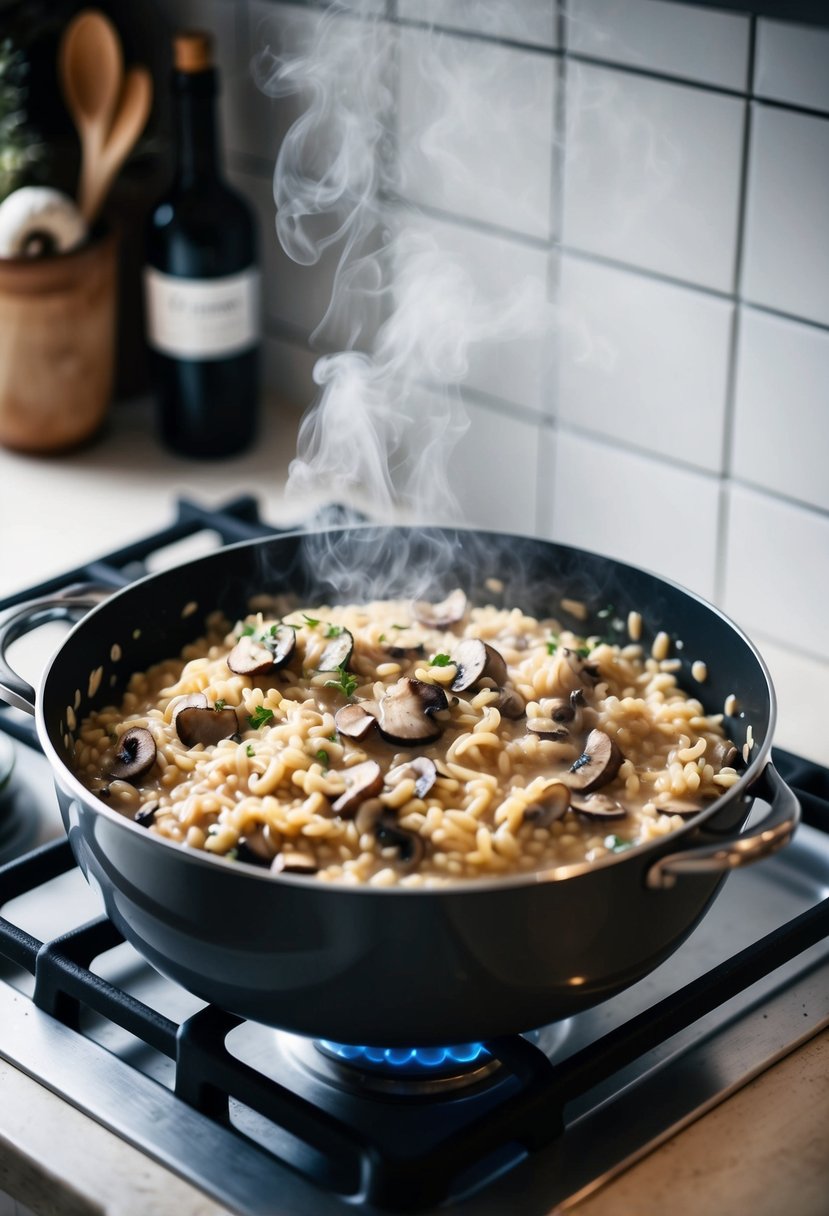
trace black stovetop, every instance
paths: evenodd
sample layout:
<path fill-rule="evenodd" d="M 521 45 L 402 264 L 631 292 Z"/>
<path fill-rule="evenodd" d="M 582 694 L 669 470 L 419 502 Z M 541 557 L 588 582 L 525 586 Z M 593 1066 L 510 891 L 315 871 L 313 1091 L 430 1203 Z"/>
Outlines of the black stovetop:
<path fill-rule="evenodd" d="M 83 886 L 66 839 L 55 839 L 0 867 L 0 1014 L 6 993 L 23 994 L 56 1043 L 49 1075 L 21 1030 L 0 1018 L 0 1053 L 239 1212 L 338 1212 L 358 1201 L 368 1210 L 432 1210 L 448 1198 L 459 1210 L 500 1212 L 520 1194 L 523 1211 L 540 1213 L 644 1149 L 711 1102 L 710 1084 L 700 1086 L 698 1071 L 729 1052 L 728 1035 L 735 1018 L 742 1019 L 742 1037 L 755 1016 L 776 1015 L 789 1048 L 820 1027 L 829 1012 L 829 948 L 819 945 L 829 934 L 829 808 L 829 771 L 778 750 L 774 761 L 801 798 L 806 825 L 791 848 L 754 871 L 734 875 L 702 926 L 667 964 L 621 997 L 562 1026 L 484 1044 L 486 1060 L 500 1065 L 465 1090 L 434 1083 L 418 1097 L 395 1087 L 348 1086 L 305 1041 L 258 1027 L 191 997 L 154 973 L 126 944 L 104 915 L 89 916 L 89 892 L 81 896 L 82 915 L 61 915 L 60 884 Z M 215 512 L 184 502 L 171 528 L 0 603 L 1 608 L 87 580 L 117 586 L 141 575 L 148 555 L 182 537 L 209 527 L 225 543 L 275 532 L 259 520 L 255 502 L 245 498 Z M 0 852 L 22 853 L 27 820 L 26 791 L 11 787 L 0 805 Z M 787 1043 L 759 1035 L 754 1052 L 716 1081 L 720 1095 L 783 1053 Z M 643 1115 L 642 1097 L 661 1082 L 674 1090 L 684 1076 L 687 1091 L 660 1124 L 651 1108 Z M 29 719 L 3 710 L 0 730 L 17 739 L 20 764 L 36 742 Z M 118 1086 L 144 1097 L 157 1116 L 132 1123 Z M 635 1132 L 623 1119 L 632 1093 L 640 1098 Z M 805 1026 L 792 1023 L 792 1002 L 805 995 Z M 172 1129 L 188 1136 L 191 1149 L 183 1162 Z M 60 1045 L 70 1043 L 82 1066 L 77 1076 Z M 578 1149 L 591 1136 L 593 1162 L 581 1161 Z M 204 1151 L 191 1151 L 194 1134 Z"/>

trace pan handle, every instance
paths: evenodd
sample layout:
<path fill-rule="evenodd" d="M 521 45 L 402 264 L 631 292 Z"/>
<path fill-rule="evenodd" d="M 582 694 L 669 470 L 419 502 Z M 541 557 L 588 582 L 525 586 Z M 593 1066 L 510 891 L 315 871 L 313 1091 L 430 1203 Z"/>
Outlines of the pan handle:
<path fill-rule="evenodd" d="M 779 775 L 772 763 L 768 763 L 748 792 L 749 796 L 762 798 L 770 803 L 769 812 L 761 821 L 732 839 L 665 856 L 656 861 L 646 873 L 646 886 L 653 889 L 666 889 L 674 886 L 677 876 L 684 874 L 709 874 L 723 872 L 758 861 L 773 854 L 790 841 L 800 819 L 800 805 L 795 794 Z"/>
<path fill-rule="evenodd" d="M 6 656 L 7 648 L 18 639 L 41 625 L 57 620 L 77 620 L 113 593 L 115 588 L 81 584 L 72 586 L 62 593 L 33 599 L 16 606 L 0 622 L 0 699 L 16 708 L 34 715 L 36 695 L 35 689 L 10 666 Z"/>

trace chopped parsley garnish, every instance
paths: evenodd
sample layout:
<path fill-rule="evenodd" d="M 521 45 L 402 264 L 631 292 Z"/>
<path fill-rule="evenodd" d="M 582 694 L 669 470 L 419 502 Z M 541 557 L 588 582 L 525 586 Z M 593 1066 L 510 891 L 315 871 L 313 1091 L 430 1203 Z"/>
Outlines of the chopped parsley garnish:
<path fill-rule="evenodd" d="M 392 628 L 396 630 L 401 631 L 408 629 L 410 626 L 406 624 L 392 624 Z"/>
<path fill-rule="evenodd" d="M 546 644 L 548 656 L 555 654 L 559 644 L 559 635 L 552 635 Z"/>
<path fill-rule="evenodd" d="M 430 660 L 430 665 L 437 667 L 445 667 L 453 663 L 451 658 L 448 654 L 440 653 L 433 656 Z"/>
<path fill-rule="evenodd" d="M 214 709 L 217 711 L 223 711 L 226 707 L 226 702 L 223 698 L 218 698 L 214 703 Z"/>
<path fill-rule="evenodd" d="M 327 737 L 331 742 L 337 742 L 338 736 L 337 732 L 333 733 Z"/>
<path fill-rule="evenodd" d="M 591 652 L 591 647 L 585 645 L 575 649 L 574 652 L 579 658 L 587 658 Z"/>
<path fill-rule="evenodd" d="M 340 636 L 344 631 L 344 627 L 332 624 L 327 624 L 324 636 L 327 638 L 334 638 Z"/>
<path fill-rule="evenodd" d="M 312 617 L 307 614 L 303 613 L 304 619 L 309 626 L 313 628 L 317 627 L 320 623 L 320 620 Z"/>
<path fill-rule="evenodd" d="M 380 634 L 378 638 L 378 641 L 382 643 L 386 641 L 386 635 L 384 634 Z"/>
<path fill-rule="evenodd" d="M 223 855 L 226 859 L 234 861 L 238 859 L 238 851 L 236 848 L 232 848 Z"/>
<path fill-rule="evenodd" d="M 274 715 L 272 710 L 263 706 L 257 706 L 252 714 L 248 718 L 251 729 L 259 729 L 270 721 Z"/>
<path fill-rule="evenodd" d="M 324 686 L 338 688 L 346 697 L 350 697 L 356 689 L 358 684 L 357 678 L 347 671 L 344 663 L 335 669 L 338 674 L 338 678 L 327 680 Z"/>
<path fill-rule="evenodd" d="M 614 852 L 621 852 L 634 847 L 634 842 L 630 840 L 626 840 L 616 835 L 611 835 L 606 837 L 603 843 L 606 848 Z"/>
<path fill-rule="evenodd" d="M 315 754 L 315 760 L 322 765 L 324 769 L 328 768 L 329 759 L 328 754 L 324 749 L 320 749 Z"/>
<path fill-rule="evenodd" d="M 255 630 L 253 626 L 245 626 L 239 635 L 240 638 L 245 637 L 253 636 Z"/>
<path fill-rule="evenodd" d="M 246 754 L 249 758 L 253 758 L 255 755 L 255 750 L 252 744 L 248 743 L 246 746 Z"/>

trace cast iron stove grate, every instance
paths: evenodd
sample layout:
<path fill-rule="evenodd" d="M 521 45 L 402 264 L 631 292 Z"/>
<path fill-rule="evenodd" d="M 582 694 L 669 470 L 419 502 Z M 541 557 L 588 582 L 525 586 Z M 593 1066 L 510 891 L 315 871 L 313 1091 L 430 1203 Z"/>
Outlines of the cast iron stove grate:
<path fill-rule="evenodd" d="M 34 976 L 33 1004 L 69 1031 L 80 1035 L 89 1012 L 108 1020 L 172 1062 L 175 1097 L 231 1137 L 240 1167 L 259 1178 L 260 1201 L 252 1201 L 247 1189 L 194 1176 L 194 1180 L 242 1211 L 273 1211 L 261 1183 L 276 1162 L 262 1143 L 247 1136 L 230 1112 L 239 1105 L 282 1130 L 275 1157 L 333 1195 L 359 1201 L 374 1210 L 423 1210 L 469 1192 L 563 1136 L 567 1106 L 614 1078 L 676 1036 L 829 936 L 829 897 L 824 899 L 564 1058 L 552 1060 L 527 1037 L 515 1036 L 486 1042 L 485 1049 L 500 1065 L 494 1081 L 426 1103 L 358 1094 L 346 1099 L 334 1088 L 297 1085 L 290 1067 L 285 1080 L 257 1069 L 229 1049 L 228 1040 L 243 1020 L 211 1005 L 177 1022 L 91 970 L 95 960 L 124 941 L 112 924 L 103 916 L 46 942 L 0 916 L 0 959 Z M 143 562 L 155 549 L 208 527 L 226 543 L 276 532 L 259 520 L 255 500 L 242 498 L 215 512 L 182 501 L 174 526 L 0 603 L 0 611 L 35 595 L 49 594 L 83 580 L 119 586 L 144 573 Z M 0 867 L 0 906 L 74 869 L 75 865 L 67 840 L 58 840 Z M 829 772 L 778 749 L 774 761 L 802 799 L 805 823 L 829 833 Z M 0 727 L 35 749 L 39 745 L 28 722 L 2 712 Z M 166 1161 L 183 1172 L 181 1162 Z"/>

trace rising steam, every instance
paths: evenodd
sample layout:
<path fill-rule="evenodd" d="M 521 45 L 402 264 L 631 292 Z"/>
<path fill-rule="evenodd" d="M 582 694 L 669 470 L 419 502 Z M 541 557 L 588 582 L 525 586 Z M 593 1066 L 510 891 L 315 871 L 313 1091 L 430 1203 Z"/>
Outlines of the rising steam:
<path fill-rule="evenodd" d="M 305 107 L 282 140 L 274 176 L 278 237 L 287 254 L 300 264 L 313 265 L 329 250 L 339 256 L 331 302 L 313 337 L 318 346 L 340 349 L 318 359 L 313 376 L 321 391 L 301 424 L 297 455 L 291 466 L 287 494 L 344 501 L 360 507 L 383 524 L 399 521 L 461 523 L 452 472 L 457 445 L 469 425 L 459 389 L 468 371 L 470 350 L 478 343 L 491 343 L 539 333 L 551 325 L 544 281 L 530 279 L 516 283 L 497 300 L 479 290 L 462 259 L 440 243 L 409 200 L 402 198 L 397 119 L 400 28 L 371 15 L 369 0 L 354 5 L 333 4 L 324 12 L 304 15 L 313 32 L 300 50 L 268 49 L 257 60 L 259 86 L 272 97 L 294 98 Z M 447 59 L 447 40 L 432 30 L 417 31 L 419 75 L 429 88 L 435 119 L 421 132 L 417 153 L 450 181 L 466 171 L 457 150 L 464 123 L 474 122 L 480 99 Z M 358 590 L 353 581 L 354 559 L 339 546 L 324 556 L 328 569 L 336 560 L 341 592 Z M 403 590 L 418 591 L 423 574 L 411 571 L 407 555 L 396 550 L 382 566 L 390 575 L 417 579 Z M 432 556 L 432 578 L 456 556 L 445 546 Z M 514 8 L 508 0 L 492 0 L 489 9 Z M 509 110 L 508 99 L 491 106 Z"/>

